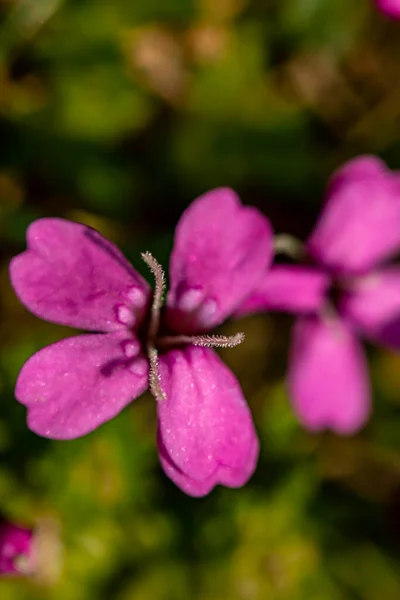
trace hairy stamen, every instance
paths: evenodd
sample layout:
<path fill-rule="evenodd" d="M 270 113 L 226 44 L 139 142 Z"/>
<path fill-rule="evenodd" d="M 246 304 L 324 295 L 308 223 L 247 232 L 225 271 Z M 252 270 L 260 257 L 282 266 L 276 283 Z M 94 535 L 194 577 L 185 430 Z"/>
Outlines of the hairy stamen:
<path fill-rule="evenodd" d="M 152 393 L 158 402 L 166 399 L 166 395 L 162 388 L 160 374 L 158 349 L 169 348 L 188 344 L 203 347 L 209 347 L 232 348 L 242 343 L 245 337 L 244 333 L 240 332 L 232 336 L 216 335 L 183 335 L 158 337 L 158 333 L 160 322 L 160 314 L 162 306 L 165 289 L 165 275 L 161 266 L 151 253 L 147 251 L 141 254 L 142 258 L 151 271 L 155 279 L 155 286 L 153 297 L 149 326 L 147 334 L 147 351 L 149 362 L 149 386 Z"/>
<path fill-rule="evenodd" d="M 158 352 L 155 347 L 155 343 L 159 327 L 160 319 L 160 313 L 163 302 L 163 298 L 165 290 L 165 275 L 161 266 L 151 253 L 147 251 L 141 254 L 143 260 L 147 264 L 155 278 L 155 286 L 152 303 L 150 320 L 147 338 L 147 350 L 149 361 L 149 386 L 152 393 L 156 399 L 160 401 L 166 399 L 166 395 L 162 389 L 160 373 L 159 369 Z"/>
<path fill-rule="evenodd" d="M 231 336 L 217 335 L 209 335 L 187 336 L 183 335 L 175 336 L 166 336 L 159 339 L 157 344 L 168 346 L 171 344 L 189 344 L 202 347 L 211 347 L 232 348 L 242 343 L 245 339 L 245 335 L 242 331 Z"/>
<path fill-rule="evenodd" d="M 152 347 L 148 347 L 148 356 L 150 365 L 149 374 L 149 385 L 151 393 L 153 394 L 157 401 L 161 401 L 166 399 L 166 395 L 163 390 L 161 384 L 161 379 L 159 369 L 158 353 L 156 348 Z"/>
<path fill-rule="evenodd" d="M 165 275 L 161 266 L 149 251 L 147 251 L 141 254 L 143 260 L 147 264 L 155 278 L 155 287 L 151 311 L 151 316 L 148 334 L 149 340 L 153 341 L 156 337 L 158 331 L 160 319 L 160 311 L 162 306 L 165 289 Z"/>

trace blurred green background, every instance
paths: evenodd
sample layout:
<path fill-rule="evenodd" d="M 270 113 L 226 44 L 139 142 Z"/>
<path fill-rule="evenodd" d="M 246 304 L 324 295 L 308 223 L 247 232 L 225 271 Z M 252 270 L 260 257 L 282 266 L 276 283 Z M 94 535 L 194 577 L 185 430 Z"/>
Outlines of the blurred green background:
<path fill-rule="evenodd" d="M 20 366 L 35 350 L 72 332 L 37 320 L 18 303 L 6 278 L 9 258 L 24 249 L 26 225 L 39 216 L 61 216 L 92 225 L 116 242 L 139 269 L 139 251 L 149 250 L 167 267 L 174 227 L 183 209 L 201 192 L 218 185 L 231 185 L 246 203 L 257 205 L 270 217 L 276 231 L 306 237 L 315 221 L 329 173 L 348 157 L 363 153 L 379 153 L 392 168 L 400 168 L 400 25 L 379 16 L 369 0 L 0 0 L 0 472 L 0 512 L 25 524 L 48 523 L 60 544 L 47 543 L 47 581 L 0 580 L 0 600 L 220 600 L 400 600 L 400 357 L 381 349 L 369 348 L 375 410 L 368 426 L 355 438 L 306 434 L 292 416 L 284 384 L 291 318 L 272 315 L 244 319 L 240 326 L 247 334 L 246 344 L 222 354 L 240 379 L 252 409 L 261 440 L 261 457 L 255 477 L 241 490 L 216 489 L 205 499 L 186 498 L 160 471 L 155 444 L 155 401 L 147 394 L 112 421 L 84 439 L 57 443 L 34 436 L 25 425 L 25 410 L 13 399 L 13 388 Z M 237 324 L 227 325 L 226 332 L 237 332 Z"/>

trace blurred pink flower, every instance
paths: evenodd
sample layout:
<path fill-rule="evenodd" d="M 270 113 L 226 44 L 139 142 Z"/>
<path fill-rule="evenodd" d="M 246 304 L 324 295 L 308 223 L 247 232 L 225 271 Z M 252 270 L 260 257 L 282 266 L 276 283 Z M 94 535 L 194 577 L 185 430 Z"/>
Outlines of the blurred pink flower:
<path fill-rule="evenodd" d="M 33 534 L 32 530 L 14 524 L 8 521 L 2 521 L 0 524 L 0 575 L 26 575 L 31 573 L 33 569 Z"/>
<path fill-rule="evenodd" d="M 289 360 L 288 387 L 295 411 L 302 423 L 310 430 L 332 429 L 341 434 L 350 434 L 358 430 L 367 420 L 370 409 L 370 392 L 366 359 L 358 337 L 364 336 L 371 340 L 400 349 L 400 265 L 386 265 L 386 261 L 400 251 L 400 174 L 388 170 L 383 162 L 374 157 L 365 156 L 348 162 L 333 177 L 328 188 L 326 202 L 316 226 L 304 248 L 305 254 L 316 266 L 276 265 L 267 273 L 261 286 L 246 299 L 238 311 L 239 316 L 261 310 L 282 310 L 299 315 L 294 327 L 293 342 Z"/>
<path fill-rule="evenodd" d="M 384 13 L 390 17 L 397 19 L 400 19 L 400 0 L 375 0 L 378 8 Z"/>
<path fill-rule="evenodd" d="M 46 320 L 94 332 L 63 340 L 39 351 L 22 368 L 16 387 L 16 398 L 28 408 L 28 426 L 38 434 L 55 439 L 69 439 L 82 436 L 112 418 L 149 387 L 158 400 L 158 441 L 161 464 L 167 475 L 185 492 L 194 496 L 206 495 L 217 483 L 232 487 L 242 486 L 253 473 L 258 455 L 258 442 L 250 412 L 237 380 L 211 347 L 235 345 L 243 340 L 243 334 L 230 337 L 210 336 L 205 333 L 232 315 L 243 300 L 259 283 L 270 263 L 272 254 L 272 233 L 267 219 L 254 208 L 244 207 L 233 190 L 220 188 L 201 196 L 185 211 L 177 226 L 170 264 L 170 285 L 165 309 L 161 310 L 165 274 L 155 259 L 148 253 L 141 255 L 155 276 L 155 293 L 113 244 L 89 227 L 60 219 L 40 219 L 30 226 L 27 233 L 28 249 L 10 262 L 10 277 L 17 295 L 30 311 Z"/>

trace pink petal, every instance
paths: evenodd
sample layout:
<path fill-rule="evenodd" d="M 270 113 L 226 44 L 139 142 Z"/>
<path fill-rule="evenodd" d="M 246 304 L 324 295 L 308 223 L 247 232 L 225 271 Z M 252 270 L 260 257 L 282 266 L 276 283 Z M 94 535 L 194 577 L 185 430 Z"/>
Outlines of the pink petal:
<path fill-rule="evenodd" d="M 308 250 L 315 259 L 336 272 L 354 274 L 366 272 L 380 262 L 400 251 L 400 174 L 389 171 L 383 162 L 374 157 L 364 157 L 349 162 L 333 176 L 327 194 L 327 200 L 315 229 L 308 242 Z"/>
<path fill-rule="evenodd" d="M 166 400 L 158 402 L 160 457 L 161 463 L 165 471 L 184 492 L 195 496 L 207 494 L 217 483 L 231 487 L 239 487 L 246 483 L 254 471 L 258 456 L 258 442 L 250 411 L 237 380 L 212 349 L 193 347 L 171 351 L 160 359 L 162 387 L 167 396 Z"/>
<path fill-rule="evenodd" d="M 240 474 L 234 470 L 221 465 L 219 469 L 203 481 L 193 479 L 187 475 L 174 464 L 169 455 L 166 449 L 160 434 L 158 434 L 158 443 L 160 463 L 166 475 L 182 490 L 187 494 L 194 497 L 201 497 L 207 495 L 217 484 L 222 483 L 229 487 L 238 487 L 236 481 Z M 257 462 L 259 451 L 259 445 L 256 437 L 251 449 L 251 453 L 248 458 L 249 464 Z"/>
<path fill-rule="evenodd" d="M 377 271 L 366 276 L 355 279 L 348 288 L 347 292 L 342 299 L 340 305 L 341 312 L 350 321 L 365 335 L 382 343 L 400 349 L 400 266 L 394 266 Z"/>
<path fill-rule="evenodd" d="M 376 3 L 379 9 L 388 16 L 395 19 L 400 19 L 400 0 L 375 0 Z"/>
<path fill-rule="evenodd" d="M 134 337 L 128 338 L 121 333 L 91 334 L 64 339 L 39 351 L 28 360 L 23 367 L 18 378 L 15 392 L 16 398 L 28 408 L 28 427 L 40 435 L 54 439 L 70 439 L 82 436 L 95 429 L 118 414 L 124 407 L 146 390 L 148 383 L 148 363 L 141 353 L 140 345 Z"/>
<path fill-rule="evenodd" d="M 267 273 L 261 284 L 241 305 L 236 313 L 237 316 L 268 310 L 278 310 L 298 314 L 314 312 L 322 306 L 330 283 L 329 277 L 316 269 L 294 265 L 274 265 Z"/>
<path fill-rule="evenodd" d="M 150 287 L 126 260 L 115 246 L 95 230 L 81 224 L 61 219 L 46 218 L 38 220 L 31 224 L 27 232 L 27 250 L 14 258 L 10 265 L 10 275 L 12 284 L 22 303 L 34 314 L 44 319 L 61 324 L 92 331 L 110 331 L 127 327 L 137 327 L 144 315 L 150 295 Z"/>
<path fill-rule="evenodd" d="M 188 333 L 208 329 L 220 323 L 234 311 L 259 282 L 270 263 L 272 255 L 272 232 L 269 222 L 257 209 L 243 206 L 235 192 L 227 188 L 220 188 L 207 193 L 194 201 L 182 216 L 176 228 L 174 249 L 171 256 L 170 269 L 171 286 L 167 299 L 169 309 L 168 318 L 170 326 L 178 331 Z"/>
<path fill-rule="evenodd" d="M 289 362 L 288 382 L 289 392 L 296 414 L 305 427 L 313 432 L 329 428 L 340 434 L 352 434 L 362 427 L 370 413 L 370 396 L 367 366 L 363 350 L 358 341 L 339 319 L 322 319 L 315 317 L 300 317 L 295 324 L 293 342 Z"/>

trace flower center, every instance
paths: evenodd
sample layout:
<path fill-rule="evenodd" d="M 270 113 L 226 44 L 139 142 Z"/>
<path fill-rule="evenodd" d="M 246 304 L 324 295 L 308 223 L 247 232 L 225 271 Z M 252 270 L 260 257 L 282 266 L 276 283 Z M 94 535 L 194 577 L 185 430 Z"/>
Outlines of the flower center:
<path fill-rule="evenodd" d="M 150 314 L 150 318 L 146 338 L 146 348 L 150 366 L 149 383 L 151 391 L 157 400 L 166 400 L 166 395 L 162 388 L 160 375 L 158 355 L 159 351 L 164 351 L 178 346 L 193 345 L 205 347 L 233 347 L 238 345 L 243 342 L 245 335 L 241 332 L 232 336 L 214 335 L 196 335 L 192 336 L 184 335 L 159 335 L 161 310 L 165 291 L 165 274 L 161 266 L 149 251 L 141 254 L 143 260 L 147 264 L 153 275 L 155 280 L 155 286 Z"/>
<path fill-rule="evenodd" d="M 325 299 L 318 312 L 319 315 L 331 320 L 340 313 L 340 302 L 344 294 L 357 284 L 358 276 L 344 276 L 330 270 L 329 267 L 324 267 L 324 271 L 330 276 L 330 282 L 325 294 Z M 283 261 L 278 260 L 277 263 L 290 263 L 315 266 L 322 272 L 322 268 L 313 257 L 308 255 L 306 247 L 304 243 L 298 239 L 288 234 L 279 234 L 274 237 L 274 246 L 275 256 L 282 255 Z"/>

